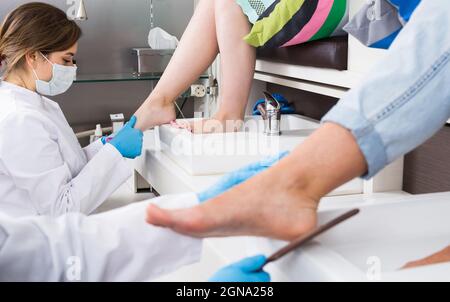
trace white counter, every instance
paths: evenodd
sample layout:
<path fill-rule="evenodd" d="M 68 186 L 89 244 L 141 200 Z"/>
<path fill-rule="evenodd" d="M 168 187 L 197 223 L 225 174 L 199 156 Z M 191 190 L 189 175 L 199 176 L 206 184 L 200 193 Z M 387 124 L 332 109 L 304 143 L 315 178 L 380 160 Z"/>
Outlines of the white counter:
<path fill-rule="evenodd" d="M 158 142 L 155 142 L 153 131 L 146 131 L 144 139 L 144 151 L 142 156 L 135 161 L 135 168 L 153 187 L 160 195 L 188 192 L 198 192 L 207 188 L 218 180 L 222 175 L 204 176 L 191 176 L 176 164 L 167 156 L 159 150 Z M 257 253 L 269 253 L 267 246 L 277 246 L 283 243 L 273 244 L 273 240 L 258 238 L 250 238 L 242 237 L 238 238 L 206 239 L 202 262 L 183 269 L 172 275 L 161 280 L 180 281 L 204 281 L 218 269 L 224 265 Z M 401 192 L 390 192 L 367 195 L 358 194 L 345 196 L 326 197 L 322 200 L 319 211 L 344 208 L 361 207 L 373 204 L 391 203 L 397 200 L 403 200 L 408 194 Z M 290 273 L 276 263 L 268 267 L 274 281 L 295 281 Z"/>

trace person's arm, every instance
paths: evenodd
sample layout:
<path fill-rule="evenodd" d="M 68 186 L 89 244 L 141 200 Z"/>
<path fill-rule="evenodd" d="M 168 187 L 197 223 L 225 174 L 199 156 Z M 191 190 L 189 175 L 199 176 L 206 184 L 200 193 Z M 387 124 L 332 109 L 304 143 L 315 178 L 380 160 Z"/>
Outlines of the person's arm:
<path fill-rule="evenodd" d="M 105 201 L 115 190 L 131 176 L 131 168 L 117 149 L 110 144 L 105 145 L 82 169 L 78 174 L 74 176 L 61 152 L 56 136 L 45 122 L 33 113 L 18 113 L 9 115 L 2 123 L 0 139 L 0 156 L 10 176 L 18 188 L 27 192 L 33 202 L 30 206 L 35 208 L 38 214 L 56 216 L 70 212 L 80 212 L 89 214 Z"/>
<path fill-rule="evenodd" d="M 97 153 L 102 149 L 104 145 L 101 139 L 98 139 L 90 144 L 84 148 L 83 147 L 83 152 L 85 153 L 87 161 L 89 161 L 93 158 L 94 158 Z"/>
<path fill-rule="evenodd" d="M 169 230 L 153 227 L 145 223 L 145 209 L 149 202 L 143 202 L 109 212 L 88 217 L 78 213 L 73 213 L 57 218 L 46 217 L 12 218 L 0 213 L 0 281 L 146 281 L 173 271 L 181 266 L 198 261 L 201 255 L 202 245 L 201 240 L 179 235 Z M 151 201 L 162 206 L 185 207 L 196 205 L 198 201 L 195 194 L 184 194 L 164 197 Z"/>
<path fill-rule="evenodd" d="M 137 121 L 137 116 L 132 116 L 131 118 L 118 133 L 112 135 L 107 137 L 106 136 L 99 139 L 82 150 L 86 156 L 88 162 L 89 161 L 94 158 L 97 153 L 102 149 L 104 145 L 112 144 L 121 154 L 125 158 L 134 159 L 142 154 L 143 140 L 143 132 L 140 130 L 135 128 Z"/>
<path fill-rule="evenodd" d="M 368 165 L 368 173 L 364 176 L 368 178 L 373 176 L 388 164 L 417 147 L 439 130 L 450 116 L 450 37 L 447 31 L 450 25 L 450 7 L 447 0 L 422 1 L 416 10 L 409 22 L 404 28 L 383 59 L 367 74 L 363 82 L 352 90 L 324 117 L 323 121 L 335 123 L 352 131 L 364 155 Z"/>

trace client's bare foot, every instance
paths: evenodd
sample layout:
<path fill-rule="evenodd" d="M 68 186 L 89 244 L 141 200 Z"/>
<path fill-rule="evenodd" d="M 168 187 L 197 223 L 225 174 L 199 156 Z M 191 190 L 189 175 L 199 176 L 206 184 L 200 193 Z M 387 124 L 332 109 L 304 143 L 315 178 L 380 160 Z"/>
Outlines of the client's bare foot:
<path fill-rule="evenodd" d="M 406 265 L 401 268 L 403 269 L 408 269 L 413 268 L 430 265 L 442 263 L 446 262 L 450 262 L 450 246 L 449 246 L 444 249 L 432 255 L 425 258 L 407 263 Z"/>
<path fill-rule="evenodd" d="M 169 101 L 165 101 L 164 98 L 154 97 L 150 96 L 138 110 L 135 114 L 137 118 L 136 128 L 144 131 L 159 125 L 170 123 L 171 121 L 175 120 L 176 116 L 175 108 L 173 102 Z"/>
<path fill-rule="evenodd" d="M 198 120 L 190 123 L 190 128 L 192 132 L 197 134 L 202 133 L 220 133 L 237 132 L 241 130 L 244 124 L 243 118 L 240 116 L 229 116 L 218 113 L 210 119 L 206 119 Z"/>
<path fill-rule="evenodd" d="M 270 174 L 274 172 L 269 170 L 216 198 L 201 205 L 188 209 L 170 211 L 161 209 L 151 204 L 147 211 L 147 222 L 153 225 L 170 228 L 179 233 L 196 237 L 215 237 L 247 235 L 252 236 L 261 236 L 285 240 L 293 240 L 316 226 L 318 201 L 286 185 L 276 185 L 284 182 L 274 182 Z"/>

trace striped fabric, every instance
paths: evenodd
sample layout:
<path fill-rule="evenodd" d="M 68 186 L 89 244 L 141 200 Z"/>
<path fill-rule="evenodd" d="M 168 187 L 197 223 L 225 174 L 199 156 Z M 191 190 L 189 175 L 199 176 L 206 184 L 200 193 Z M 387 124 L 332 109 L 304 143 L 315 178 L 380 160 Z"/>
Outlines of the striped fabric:
<path fill-rule="evenodd" d="M 347 0 L 276 0 L 259 16 L 250 33 L 244 38 L 246 42 L 255 47 L 286 47 L 324 38 L 336 35 L 341 32 L 343 25 L 348 22 Z"/>
<path fill-rule="evenodd" d="M 266 10 L 269 6 L 273 4 L 276 0 L 236 0 L 237 4 L 239 4 L 241 7 L 244 13 L 248 18 L 251 23 L 254 24 L 258 19 Z"/>

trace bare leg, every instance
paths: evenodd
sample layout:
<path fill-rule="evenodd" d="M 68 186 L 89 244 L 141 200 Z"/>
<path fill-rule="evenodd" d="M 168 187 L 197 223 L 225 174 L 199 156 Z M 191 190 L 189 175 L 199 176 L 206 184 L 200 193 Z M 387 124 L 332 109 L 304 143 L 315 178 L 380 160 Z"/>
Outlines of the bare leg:
<path fill-rule="evenodd" d="M 136 113 L 138 119 L 136 127 L 142 130 L 146 130 L 154 126 L 170 122 L 176 118 L 173 102 L 211 65 L 218 53 L 218 47 L 216 34 L 214 9 L 215 1 L 207 0 L 202 0 L 198 5 L 174 55 L 158 84 L 144 103 Z"/>
<path fill-rule="evenodd" d="M 219 111 L 213 116 L 213 120 L 216 120 L 221 123 L 225 131 L 234 131 L 235 121 L 243 119 L 251 87 L 254 74 L 256 55 L 255 48 L 248 45 L 243 39 L 246 34 L 250 31 L 250 24 L 239 6 L 234 0 L 216 0 L 215 15 L 218 44 L 219 46 L 221 66 L 221 74 L 219 104 Z M 209 130 L 201 129 L 203 133 Z M 226 124 L 227 121 L 233 121 L 230 123 Z M 231 130 L 227 128 L 231 126 Z"/>
<path fill-rule="evenodd" d="M 141 107 L 136 114 L 138 118 L 137 127 L 144 130 L 160 124 L 167 123 L 176 118 L 173 106 L 174 100 L 192 84 L 210 65 L 216 57 L 220 48 L 221 56 L 222 79 L 220 90 L 220 110 L 214 117 L 222 122 L 228 119 L 242 119 L 248 98 L 254 70 L 255 58 L 255 50 L 241 39 L 249 32 L 249 23 L 237 4 L 231 0 L 203 0 L 199 4 L 174 56 L 155 89 Z"/>
<path fill-rule="evenodd" d="M 328 123 L 323 126 L 310 137 L 291 154 L 275 166 L 237 187 L 214 199 L 194 208 L 170 211 L 160 209 L 155 206 L 149 206 L 147 214 L 147 222 L 159 226 L 168 227 L 183 234 L 200 237 L 244 235 L 264 236 L 279 239 L 291 240 L 301 235 L 315 226 L 317 217 L 316 210 L 320 199 L 338 186 L 364 173 L 367 169 L 365 160 L 352 134 L 347 130 L 337 125 Z"/>

